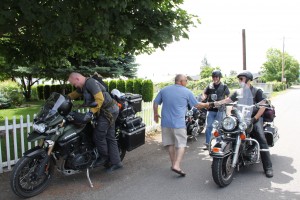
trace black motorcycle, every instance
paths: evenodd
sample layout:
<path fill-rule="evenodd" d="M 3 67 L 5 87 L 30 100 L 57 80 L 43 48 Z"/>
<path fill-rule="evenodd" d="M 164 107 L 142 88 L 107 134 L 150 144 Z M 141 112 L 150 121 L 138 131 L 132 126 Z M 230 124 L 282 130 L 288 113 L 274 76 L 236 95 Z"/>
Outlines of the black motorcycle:
<path fill-rule="evenodd" d="M 239 171 L 240 167 L 251 165 L 256 163 L 260 163 L 260 147 L 258 141 L 252 137 L 253 124 L 251 122 L 251 116 L 254 108 L 258 109 L 261 106 L 268 107 L 266 112 L 270 112 L 268 116 L 264 116 L 264 131 L 269 146 L 273 146 L 279 137 L 278 133 L 273 121 L 275 115 L 272 115 L 272 107 L 268 104 L 260 104 L 253 105 L 253 98 L 250 92 L 246 92 L 245 88 L 241 90 L 238 102 L 234 104 L 228 104 L 219 108 L 217 119 L 213 124 L 214 129 L 213 133 L 214 137 L 210 140 L 209 149 L 210 155 L 213 159 L 212 166 L 212 173 L 213 179 L 218 186 L 223 187 L 229 185 L 232 181 L 235 170 Z"/>
<path fill-rule="evenodd" d="M 205 108 L 198 110 L 197 108 L 193 107 L 191 109 L 187 110 L 185 117 L 186 126 L 187 130 L 187 134 L 188 138 L 194 138 L 196 141 L 197 139 L 196 137 L 203 131 L 205 127 L 206 117 L 207 110 Z"/>
<path fill-rule="evenodd" d="M 28 142 L 39 141 L 39 145 L 25 152 L 23 156 L 16 164 L 11 175 L 11 187 L 14 193 L 20 197 L 25 198 L 31 197 L 40 194 L 49 184 L 53 176 L 55 165 L 59 172 L 65 175 L 70 175 L 78 173 L 85 170 L 91 187 L 94 187 L 89 176 L 89 170 L 97 166 L 95 161 L 99 158 L 99 154 L 92 139 L 92 134 L 94 123 L 94 119 L 85 123 L 84 118 L 85 114 L 72 111 L 68 113 L 60 112 L 59 108 L 64 102 L 68 101 L 73 105 L 67 97 L 57 93 L 52 93 L 45 103 L 41 110 L 34 119 L 33 130 L 28 136 Z M 121 160 L 125 157 L 126 151 L 132 150 L 145 143 L 145 125 L 140 117 L 135 117 L 135 112 L 140 111 L 141 107 L 141 98 L 137 99 L 132 95 L 128 95 L 120 100 L 119 105 L 123 107 L 116 122 L 116 139 L 118 143 Z"/>

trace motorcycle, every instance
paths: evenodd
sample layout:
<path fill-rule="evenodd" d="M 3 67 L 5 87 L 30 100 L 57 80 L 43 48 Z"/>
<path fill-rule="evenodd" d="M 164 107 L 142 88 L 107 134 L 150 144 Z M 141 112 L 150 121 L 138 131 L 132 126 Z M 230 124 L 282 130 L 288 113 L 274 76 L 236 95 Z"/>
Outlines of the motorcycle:
<path fill-rule="evenodd" d="M 187 110 L 185 117 L 185 119 L 187 130 L 187 134 L 188 138 L 193 138 L 196 140 L 197 140 L 197 136 L 203 131 L 205 127 L 206 115 L 207 110 L 205 108 L 198 110 L 197 108 L 193 107 L 191 109 Z"/>
<path fill-rule="evenodd" d="M 254 108 L 258 109 L 261 105 L 270 110 L 271 108 L 269 104 L 264 104 L 260 103 L 253 105 L 253 99 L 251 91 L 247 91 L 247 87 L 239 90 L 238 100 L 236 103 L 223 105 L 218 109 L 217 120 L 214 121 L 213 126 L 214 129 L 212 138 L 209 145 L 209 155 L 213 158 L 212 165 L 212 176 L 215 183 L 221 187 L 226 187 L 232 182 L 235 171 L 239 171 L 240 167 L 246 166 L 258 163 L 260 163 L 260 147 L 258 141 L 253 138 L 252 131 L 253 125 L 251 122 L 251 116 Z M 277 128 L 274 124 L 273 119 L 264 119 L 264 132 L 269 146 L 272 147 L 279 137 Z"/>
<path fill-rule="evenodd" d="M 73 103 L 67 97 L 57 93 L 52 93 L 43 106 L 35 118 L 33 125 L 33 131 L 28 134 L 28 142 L 39 141 L 39 145 L 26 151 L 16 164 L 13 169 L 10 180 L 11 187 L 14 193 L 20 197 L 27 198 L 37 195 L 47 188 L 54 174 L 55 165 L 59 172 L 65 175 L 72 175 L 86 170 L 86 175 L 91 187 L 93 187 L 89 174 L 89 170 L 97 167 L 96 161 L 99 157 L 98 151 L 92 139 L 92 133 L 95 120 L 90 120 L 82 123 L 85 113 L 81 113 L 72 111 L 63 114 L 59 110 L 60 105 L 67 101 L 72 107 Z M 130 151 L 145 143 L 145 125 L 140 117 L 135 117 L 135 113 L 138 109 L 134 111 L 133 107 L 136 107 L 141 99 L 136 100 L 134 106 L 131 99 L 124 97 L 123 102 L 127 106 L 121 109 L 116 124 L 116 138 L 118 145 L 121 160 L 125 158 L 126 151 Z M 97 105 L 89 105 L 92 107 Z"/>

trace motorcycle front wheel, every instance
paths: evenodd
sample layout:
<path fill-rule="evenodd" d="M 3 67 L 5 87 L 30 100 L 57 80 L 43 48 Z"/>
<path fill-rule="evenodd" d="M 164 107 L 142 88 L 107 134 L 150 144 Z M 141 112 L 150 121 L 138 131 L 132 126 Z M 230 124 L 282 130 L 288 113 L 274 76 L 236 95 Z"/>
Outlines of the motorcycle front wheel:
<path fill-rule="evenodd" d="M 44 171 L 39 177 L 36 172 L 39 165 L 43 158 L 40 154 L 35 156 L 31 157 L 22 157 L 13 168 L 13 171 L 10 179 L 11 187 L 14 193 L 20 197 L 25 198 L 27 198 L 35 196 L 42 192 L 49 184 L 52 178 L 54 170 L 54 164 L 51 160 L 47 163 Z"/>
<path fill-rule="evenodd" d="M 213 158 L 212 169 L 212 175 L 215 182 L 215 183 L 221 187 L 225 187 L 231 183 L 232 181 L 235 169 L 231 166 L 232 162 L 232 158 L 233 156 L 232 154 L 228 156 L 223 158 Z"/>

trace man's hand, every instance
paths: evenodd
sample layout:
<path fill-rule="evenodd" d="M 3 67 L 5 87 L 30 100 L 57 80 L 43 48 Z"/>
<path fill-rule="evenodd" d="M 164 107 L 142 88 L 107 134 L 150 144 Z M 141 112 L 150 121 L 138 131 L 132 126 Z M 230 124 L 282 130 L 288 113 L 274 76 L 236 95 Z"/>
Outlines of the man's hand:
<path fill-rule="evenodd" d="M 90 122 L 93 118 L 93 112 L 90 111 L 86 113 L 83 119 L 84 122 L 86 123 Z"/>
<path fill-rule="evenodd" d="M 154 120 L 157 124 L 159 122 L 159 118 L 161 118 L 159 114 L 154 114 Z"/>
<path fill-rule="evenodd" d="M 254 124 L 259 120 L 254 117 L 252 118 L 251 119 L 251 123 Z"/>

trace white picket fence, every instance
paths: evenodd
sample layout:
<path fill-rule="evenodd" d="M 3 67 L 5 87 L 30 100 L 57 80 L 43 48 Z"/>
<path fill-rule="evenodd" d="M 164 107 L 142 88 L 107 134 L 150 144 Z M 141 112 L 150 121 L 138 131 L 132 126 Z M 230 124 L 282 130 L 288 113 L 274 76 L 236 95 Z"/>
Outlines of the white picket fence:
<path fill-rule="evenodd" d="M 0 127 L 0 173 L 11 170 L 13 165 L 14 165 L 27 149 L 29 149 L 37 145 L 37 140 L 33 143 L 27 142 L 26 145 L 24 139 L 31 130 L 32 126 L 32 119 L 35 117 L 27 115 L 26 117 L 20 116 L 19 120 L 14 116 L 11 125 L 8 119 L 9 118 L 5 117 L 5 125 Z M 158 124 L 153 121 L 152 102 L 142 102 L 142 111 L 136 114 L 144 119 L 142 120 L 146 125 L 146 132 L 154 130 L 158 128 Z M 2 153 L 3 149 L 2 146 L 3 141 L 5 141 L 6 160 L 3 162 Z M 12 149 L 11 151 L 10 147 L 13 142 L 13 154 L 11 154 Z"/>

